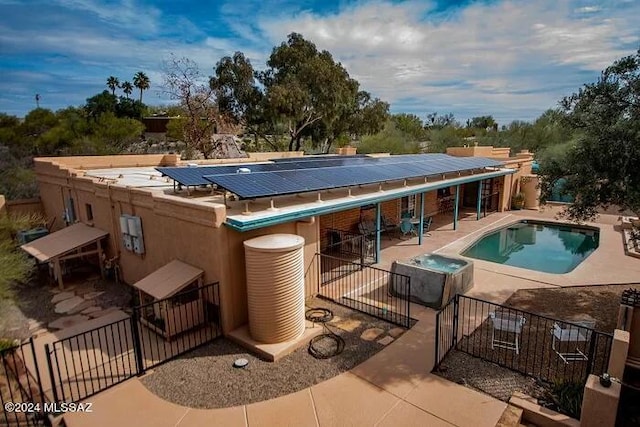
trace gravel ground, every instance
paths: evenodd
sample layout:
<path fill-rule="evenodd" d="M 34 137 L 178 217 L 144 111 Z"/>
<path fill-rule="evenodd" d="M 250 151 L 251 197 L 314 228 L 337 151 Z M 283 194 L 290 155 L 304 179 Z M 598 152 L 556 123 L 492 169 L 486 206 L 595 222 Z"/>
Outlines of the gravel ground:
<path fill-rule="evenodd" d="M 503 401 L 508 401 L 514 391 L 519 391 L 537 398 L 545 396 L 545 388 L 538 384 L 535 379 L 531 378 L 489 362 L 469 355 L 463 352 L 453 350 L 447 355 L 438 369 L 433 373 L 449 380 L 483 392 Z"/>
<path fill-rule="evenodd" d="M 345 347 L 342 353 L 329 359 L 319 360 L 312 357 L 308 352 L 306 345 L 291 354 L 276 362 L 266 362 L 253 355 L 243 348 L 221 337 L 217 340 L 158 367 L 153 372 L 142 379 L 143 384 L 151 391 L 164 399 L 185 406 L 200 408 L 221 408 L 261 401 L 292 393 L 326 380 L 352 368 L 372 356 L 385 347 L 374 341 L 365 341 L 360 338 L 362 331 L 371 328 L 380 328 L 386 332 L 397 326 L 361 313 L 321 300 L 315 299 L 307 306 L 329 308 L 342 319 L 353 319 L 363 323 L 351 333 L 333 326 L 329 328 L 344 339 Z M 239 358 L 249 359 L 249 364 L 245 369 L 232 368 L 233 361 Z"/>

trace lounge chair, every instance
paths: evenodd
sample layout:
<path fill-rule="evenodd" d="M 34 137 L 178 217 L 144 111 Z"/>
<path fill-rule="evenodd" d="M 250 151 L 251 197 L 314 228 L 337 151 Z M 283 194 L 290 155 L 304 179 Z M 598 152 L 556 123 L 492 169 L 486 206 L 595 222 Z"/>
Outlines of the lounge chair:
<path fill-rule="evenodd" d="M 492 350 L 496 347 L 503 348 L 514 351 L 519 355 L 519 338 L 526 320 L 522 315 L 518 315 L 513 313 L 496 311 L 489 313 L 492 324 L 491 346 Z M 498 336 L 496 338 L 496 331 L 498 332 Z M 511 337 L 514 339 L 509 339 Z"/>
<path fill-rule="evenodd" d="M 573 324 L 564 324 L 554 323 L 551 331 L 552 337 L 552 350 L 567 364 L 572 361 L 585 361 L 589 359 L 580 348 L 581 342 L 586 348 L 586 343 L 591 340 L 592 333 L 595 326 L 595 321 L 580 321 Z"/>

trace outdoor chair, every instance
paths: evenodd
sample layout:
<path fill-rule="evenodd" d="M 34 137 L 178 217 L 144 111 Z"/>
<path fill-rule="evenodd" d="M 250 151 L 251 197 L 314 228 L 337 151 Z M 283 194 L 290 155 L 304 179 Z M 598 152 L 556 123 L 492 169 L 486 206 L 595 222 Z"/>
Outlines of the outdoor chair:
<path fill-rule="evenodd" d="M 552 350 L 567 364 L 572 361 L 585 361 L 589 359 L 580 348 L 580 344 L 586 345 L 586 343 L 590 341 L 595 323 L 595 321 L 585 321 L 573 322 L 576 324 L 564 324 L 554 323 L 551 331 L 552 337 Z"/>
<path fill-rule="evenodd" d="M 370 220 L 362 220 L 358 225 L 358 229 L 360 234 L 361 234 L 368 237 L 375 234 L 376 232 L 376 225 L 374 221 Z"/>
<path fill-rule="evenodd" d="M 519 341 L 523 326 L 526 322 L 526 320 L 523 316 L 511 313 L 498 311 L 489 313 L 491 320 L 492 327 L 491 344 L 492 351 L 496 347 L 503 348 L 514 351 L 518 355 L 520 350 Z"/>
<path fill-rule="evenodd" d="M 400 225 L 400 231 L 402 232 L 402 236 L 416 236 L 419 234 L 418 233 L 413 223 L 412 223 L 410 218 L 402 218 Z"/>
<path fill-rule="evenodd" d="M 399 229 L 399 225 L 395 223 L 385 216 L 381 216 L 381 231 L 385 233 L 390 240 L 392 238 L 392 234 L 397 234 L 397 233 Z"/>

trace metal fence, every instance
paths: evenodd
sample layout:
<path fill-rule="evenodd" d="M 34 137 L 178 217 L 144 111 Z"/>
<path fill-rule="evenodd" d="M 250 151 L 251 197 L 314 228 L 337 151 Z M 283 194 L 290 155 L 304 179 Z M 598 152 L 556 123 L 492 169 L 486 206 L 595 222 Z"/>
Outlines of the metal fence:
<path fill-rule="evenodd" d="M 458 294 L 447 306 L 438 313 L 436 321 L 436 367 L 440 364 L 448 352 L 455 349 L 529 376 L 547 381 L 567 381 L 585 383 L 589 374 L 601 375 L 607 370 L 613 335 L 593 330 L 593 322 L 584 322 L 556 319 Z"/>
<path fill-rule="evenodd" d="M 15 426 L 45 426 L 50 424 L 46 416 L 44 406 L 45 400 L 37 367 L 33 338 L 25 342 L 0 350 L 0 403 L 3 409 L 3 414 L 0 418 L 0 425 Z M 34 376 L 27 367 L 25 361 L 28 359 L 33 360 L 36 367 Z"/>
<path fill-rule="evenodd" d="M 45 352 L 47 356 L 50 386 L 44 391 L 49 392 L 54 402 L 69 402 L 82 400 L 134 376 L 143 374 L 147 370 L 207 343 L 221 335 L 219 316 L 219 297 L 218 284 L 216 283 L 176 294 L 171 297 L 135 307 L 131 316 L 45 345 Z"/>
<path fill-rule="evenodd" d="M 324 236 L 321 241 L 321 253 L 343 259 L 355 263 L 370 265 L 376 262 L 375 235 L 366 235 L 338 229 L 326 229 Z"/>
<path fill-rule="evenodd" d="M 412 322 L 410 315 L 410 277 L 363 264 L 350 262 L 341 258 L 323 254 L 317 254 L 314 261 L 317 270 L 319 284 L 318 295 L 337 303 L 404 327 L 410 327 Z M 394 289 L 398 295 L 406 295 L 407 297 L 396 297 L 389 290 Z"/>

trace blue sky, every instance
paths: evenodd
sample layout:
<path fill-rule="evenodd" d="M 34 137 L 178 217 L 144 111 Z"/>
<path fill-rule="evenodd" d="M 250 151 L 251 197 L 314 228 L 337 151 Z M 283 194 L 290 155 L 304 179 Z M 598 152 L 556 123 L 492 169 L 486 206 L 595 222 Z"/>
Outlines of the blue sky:
<path fill-rule="evenodd" d="M 35 107 L 35 93 L 41 94 L 41 106 L 53 109 L 82 104 L 86 98 L 103 90 L 110 74 L 129 81 L 139 69 L 150 75 L 152 88 L 144 96 L 148 104 L 165 104 L 169 102 L 162 93 L 162 63 L 172 54 L 195 60 L 205 76 L 210 75 L 217 60 L 238 50 L 245 52 L 257 68 L 262 68 L 272 48 L 286 39 L 286 35 L 295 30 L 333 54 L 361 84 L 362 88 L 390 103 L 393 111 L 414 113 L 424 117 L 429 112 L 452 113 L 461 121 L 473 116 L 491 114 L 503 125 L 513 120 L 531 120 L 585 83 L 595 80 L 601 70 L 617 58 L 635 53 L 640 45 L 640 0 L 461 0 L 383 1 L 245 0 L 159 1 L 134 0 L 0 0 L 0 111 L 21 116 Z"/>

